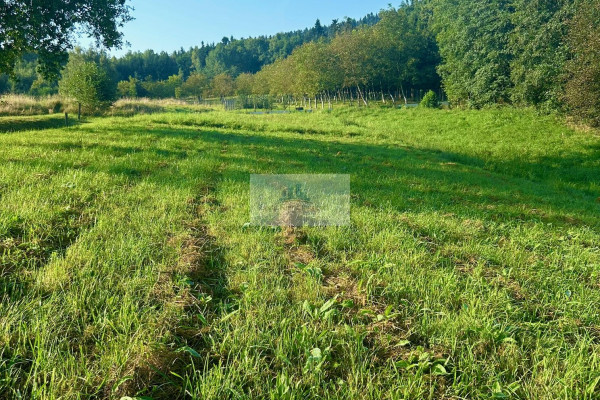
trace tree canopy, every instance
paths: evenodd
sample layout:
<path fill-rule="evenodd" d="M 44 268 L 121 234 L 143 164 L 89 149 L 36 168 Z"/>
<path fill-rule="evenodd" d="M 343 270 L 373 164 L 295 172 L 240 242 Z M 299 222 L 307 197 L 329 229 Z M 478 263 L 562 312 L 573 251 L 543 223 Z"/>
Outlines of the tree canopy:
<path fill-rule="evenodd" d="M 124 0 L 10 0 L 0 3 L 0 72 L 11 73 L 19 59 L 28 52 L 35 52 L 38 56 L 40 71 L 44 77 L 56 77 L 68 58 L 68 52 L 73 46 L 74 34 L 77 29 L 81 28 L 102 45 L 108 48 L 121 46 L 123 34 L 118 31 L 131 17 L 129 13 L 130 8 Z"/>
<path fill-rule="evenodd" d="M 72 54 L 59 82 L 60 92 L 65 96 L 75 99 L 87 112 L 92 112 L 99 108 L 108 104 L 114 100 L 116 96 L 116 85 L 114 81 L 110 76 L 110 73 L 105 64 L 103 65 L 102 60 L 95 60 L 87 55 L 80 53 Z"/>

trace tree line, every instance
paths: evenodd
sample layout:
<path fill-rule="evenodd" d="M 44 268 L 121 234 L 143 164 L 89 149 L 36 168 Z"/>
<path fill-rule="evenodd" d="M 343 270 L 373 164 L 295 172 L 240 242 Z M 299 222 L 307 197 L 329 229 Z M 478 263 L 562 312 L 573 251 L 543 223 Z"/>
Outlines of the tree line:
<path fill-rule="evenodd" d="M 374 25 L 380 18 L 374 14 L 369 14 L 360 19 L 346 18 L 342 20 L 333 20 L 330 25 L 324 26 L 318 19 L 312 28 L 253 38 L 241 38 L 225 37 L 218 43 L 203 43 L 187 50 L 181 49 L 171 53 L 148 50 L 141 52 L 129 52 L 120 57 L 108 57 L 106 53 L 96 50 L 85 51 L 86 54 L 97 53 L 88 57 L 92 59 L 100 57 L 107 60 L 103 65 L 113 81 L 117 82 L 132 80 L 141 83 L 137 87 L 140 96 L 153 97 L 175 97 L 172 82 L 166 83 L 169 79 L 185 81 L 190 75 L 201 74 L 210 79 L 220 74 L 226 74 L 234 77 L 242 73 L 255 73 L 265 65 L 287 56 L 297 47 L 305 43 L 323 38 L 330 38 L 341 32 L 349 31 L 363 25 Z M 0 74 L 0 93 L 12 93 L 36 95 L 37 96 L 58 93 L 58 75 L 47 75 L 39 67 L 40 56 L 36 53 L 30 52 L 25 54 L 11 66 L 11 73 Z M 69 54 L 77 58 L 82 51 L 76 49 Z"/>

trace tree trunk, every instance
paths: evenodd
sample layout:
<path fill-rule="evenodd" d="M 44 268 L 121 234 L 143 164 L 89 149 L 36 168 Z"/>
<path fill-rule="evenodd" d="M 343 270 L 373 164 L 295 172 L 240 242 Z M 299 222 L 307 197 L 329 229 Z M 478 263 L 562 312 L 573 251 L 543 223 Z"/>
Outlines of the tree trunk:
<path fill-rule="evenodd" d="M 363 95 L 362 91 L 361 91 L 359 86 L 357 84 L 358 95 L 357 99 L 358 101 L 359 97 L 361 98 L 365 106 L 368 106 L 368 104 L 366 100 Z"/>
<path fill-rule="evenodd" d="M 407 98 L 403 88 L 403 86 L 400 86 L 401 93 L 404 100 L 405 107 L 407 104 Z"/>

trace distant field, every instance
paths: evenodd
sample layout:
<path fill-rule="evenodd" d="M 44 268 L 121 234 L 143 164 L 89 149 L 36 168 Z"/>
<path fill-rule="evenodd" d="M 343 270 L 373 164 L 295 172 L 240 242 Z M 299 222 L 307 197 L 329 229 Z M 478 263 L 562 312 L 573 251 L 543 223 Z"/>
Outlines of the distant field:
<path fill-rule="evenodd" d="M 47 399 L 108 399 L 141 396 L 154 399 L 294 399 L 317 398 L 362 399 L 501 399 L 600 399 L 600 137 L 593 132 L 577 132 L 550 117 L 523 110 L 450 111 L 335 108 L 332 112 L 253 115 L 223 111 L 158 113 L 129 117 L 98 117 L 68 128 L 61 127 L 63 116 L 0 117 L 0 398 Z M 285 230 L 247 226 L 250 173 L 342 173 L 351 175 L 351 227 Z"/>

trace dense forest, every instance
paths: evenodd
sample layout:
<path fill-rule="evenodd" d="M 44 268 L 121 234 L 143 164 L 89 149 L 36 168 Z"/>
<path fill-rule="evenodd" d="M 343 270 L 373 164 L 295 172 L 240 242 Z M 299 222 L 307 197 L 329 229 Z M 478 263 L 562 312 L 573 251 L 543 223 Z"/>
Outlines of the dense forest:
<path fill-rule="evenodd" d="M 88 57 L 103 66 L 118 86 L 117 95 L 124 97 L 187 97 L 191 98 L 239 96 L 248 107 L 260 96 L 285 103 L 291 99 L 320 104 L 341 99 L 364 105 L 376 98 L 384 102 L 406 101 L 418 91 L 443 89 L 451 105 L 478 108 L 496 104 L 534 106 L 547 111 L 567 111 L 588 123 L 600 124 L 600 2 L 592 0 L 414 0 L 358 20 L 335 21 L 324 27 L 318 20 L 313 28 L 267 37 L 237 39 L 224 37 L 222 41 L 172 53 L 131 52 L 122 57 L 112 59 L 102 52 L 76 50 L 80 56 Z M 46 82 L 35 71 L 35 55 L 28 55 L 17 66 L 14 80 L 5 75 L 0 78 L 0 91 L 38 95 L 56 92 L 57 82 Z"/>
<path fill-rule="evenodd" d="M 72 53 L 79 53 L 89 60 L 102 63 L 115 82 L 131 80 L 138 83 L 139 95 L 151 97 L 172 97 L 176 94 L 168 78 L 177 83 L 186 81 L 190 75 L 201 74 L 209 80 L 220 73 L 235 77 L 242 73 L 256 73 L 265 65 L 290 55 L 294 49 L 307 42 L 319 40 L 328 40 L 343 32 L 347 32 L 362 26 L 372 26 L 380 20 L 376 14 L 370 14 L 358 20 L 347 18 L 342 21 L 334 20 L 327 26 L 323 26 L 318 19 L 313 28 L 254 38 L 241 38 L 225 37 L 217 44 L 200 41 L 200 45 L 187 50 L 181 49 L 171 53 L 148 50 L 141 52 L 129 52 L 121 57 L 109 57 L 104 51 L 92 49 L 85 51 L 76 48 Z M 12 77 L 0 73 L 0 93 L 28 94 L 37 96 L 58 93 L 58 80 L 46 81 L 38 71 L 36 54 L 28 54 L 17 64 Z"/>

